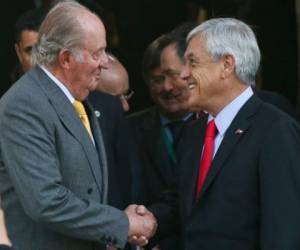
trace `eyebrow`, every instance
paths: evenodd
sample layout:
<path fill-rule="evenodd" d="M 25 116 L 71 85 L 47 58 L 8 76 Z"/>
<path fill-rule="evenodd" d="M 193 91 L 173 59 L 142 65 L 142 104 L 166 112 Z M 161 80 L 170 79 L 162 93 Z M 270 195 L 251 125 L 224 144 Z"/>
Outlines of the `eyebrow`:
<path fill-rule="evenodd" d="M 185 57 L 187 61 L 192 61 L 196 63 L 199 63 L 200 61 L 199 57 L 196 56 L 192 53 L 190 53 L 185 56 Z"/>
<path fill-rule="evenodd" d="M 165 70 L 164 69 L 163 73 L 168 73 L 166 74 L 175 73 L 179 73 L 179 70 L 169 68 Z"/>

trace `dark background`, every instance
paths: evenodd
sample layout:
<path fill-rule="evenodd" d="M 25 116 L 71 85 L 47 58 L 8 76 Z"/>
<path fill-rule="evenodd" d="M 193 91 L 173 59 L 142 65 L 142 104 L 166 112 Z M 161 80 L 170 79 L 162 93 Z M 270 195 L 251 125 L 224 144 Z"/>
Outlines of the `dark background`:
<path fill-rule="evenodd" d="M 141 75 L 141 61 L 143 52 L 148 44 L 161 34 L 169 31 L 176 26 L 186 21 L 199 21 L 199 9 L 204 10 L 204 17 L 236 17 L 246 22 L 253 27 L 257 35 L 262 54 L 261 75 L 260 80 L 263 89 L 275 91 L 288 98 L 292 104 L 296 106 L 298 87 L 297 67 L 298 62 L 297 53 L 297 27 L 295 5 L 295 0 L 201 0 L 104 0 L 95 0 L 96 3 L 101 5 L 104 10 L 109 36 L 109 48 L 125 66 L 129 73 L 131 87 L 136 93 L 130 101 L 131 105 L 131 112 L 138 111 L 152 104 Z M 26 0 L 12 0 L 1 3 L 2 14 L 0 18 L 2 26 L 1 39 L 1 77 L 0 94 L 2 95 L 10 86 L 9 76 L 16 59 L 13 45 L 14 25 L 18 16 L 25 11 L 37 6 L 34 1 Z M 89 4 L 93 0 L 83 0 Z M 46 5 L 50 1 L 44 1 Z"/>

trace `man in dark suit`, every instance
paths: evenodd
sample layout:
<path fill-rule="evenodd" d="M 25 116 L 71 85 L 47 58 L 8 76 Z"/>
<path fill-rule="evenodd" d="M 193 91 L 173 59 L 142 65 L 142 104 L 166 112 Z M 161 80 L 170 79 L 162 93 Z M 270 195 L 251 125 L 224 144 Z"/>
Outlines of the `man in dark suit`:
<path fill-rule="evenodd" d="M 181 76 L 188 81 L 190 92 L 189 105 L 191 110 L 205 110 L 209 113 L 207 119 L 199 119 L 189 126 L 179 146 L 179 160 L 180 172 L 178 184 L 178 192 L 168 192 L 161 203 L 151 207 L 158 220 L 159 230 L 164 231 L 172 230 L 169 226 L 171 222 L 180 218 L 184 241 L 184 249 L 189 250 L 211 249 L 226 250 L 236 249 L 249 250 L 300 249 L 300 213 L 300 172 L 299 168 L 300 156 L 300 129 L 296 121 L 273 106 L 263 102 L 254 94 L 250 86 L 254 84 L 256 72 L 259 66 L 260 54 L 254 33 L 245 23 L 231 18 L 210 19 L 201 24 L 189 33 L 186 53 L 187 67 Z"/>
<path fill-rule="evenodd" d="M 195 117 L 194 113 L 189 112 L 184 104 L 188 99 L 188 93 L 185 80 L 180 79 L 181 72 L 184 67 L 184 60 L 183 56 L 186 48 L 186 37 L 188 33 L 195 25 L 192 23 L 185 23 L 167 34 L 163 35 L 152 42 L 145 51 L 143 61 L 143 74 L 153 100 L 155 105 L 148 109 L 133 114 L 128 117 L 129 124 L 133 131 L 133 137 L 137 144 L 137 149 L 139 153 L 141 162 L 140 166 L 135 167 L 135 171 L 139 171 L 141 175 L 140 193 L 136 197 L 138 203 L 142 203 L 147 205 L 151 204 L 157 200 L 162 192 L 171 187 L 175 179 L 177 169 L 176 164 L 176 146 L 183 130 L 184 125 Z M 178 235 L 167 241 L 159 243 L 160 249 L 179 249 L 180 247 Z"/>
<path fill-rule="evenodd" d="M 74 1 L 62 1 L 53 7 L 42 23 L 39 32 L 39 41 L 32 51 L 33 60 L 37 65 L 17 81 L 0 100 L 0 128 L 1 134 L 0 149 L 1 153 L 0 178 L 0 191 L 8 227 L 8 232 L 14 246 L 19 249 L 29 250 L 68 249 L 106 249 L 107 245 L 123 248 L 129 236 L 142 234 L 149 238 L 155 229 L 155 220 L 150 217 L 139 217 L 133 212 L 134 205 L 123 211 L 107 205 L 108 180 L 107 162 L 102 135 L 92 108 L 85 99 L 91 90 L 95 89 L 101 70 L 107 63 L 105 29 L 100 19 L 83 6 Z M 141 244 L 148 242 L 141 236 Z"/>
<path fill-rule="evenodd" d="M 14 46 L 16 54 L 18 58 L 18 62 L 15 66 L 11 75 L 11 83 L 13 83 L 19 79 L 24 73 L 31 69 L 32 65 L 31 54 L 32 47 L 37 43 L 38 39 L 38 30 L 40 25 L 46 14 L 46 9 L 40 8 L 36 8 L 25 12 L 18 19 L 15 25 L 15 41 Z"/>

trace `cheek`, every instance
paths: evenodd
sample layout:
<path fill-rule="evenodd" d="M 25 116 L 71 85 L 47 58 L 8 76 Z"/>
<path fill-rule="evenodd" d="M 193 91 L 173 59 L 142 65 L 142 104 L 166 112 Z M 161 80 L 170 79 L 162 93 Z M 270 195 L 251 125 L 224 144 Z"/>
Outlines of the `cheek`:
<path fill-rule="evenodd" d="M 26 61 L 30 61 L 31 59 L 31 55 L 27 53 L 23 53 L 23 57 Z"/>
<path fill-rule="evenodd" d="M 187 89 L 188 87 L 188 81 L 183 79 L 177 78 L 179 79 L 175 79 L 173 80 L 174 88 L 175 88 L 180 91 L 183 91 Z"/>
<path fill-rule="evenodd" d="M 196 68 L 195 68 L 191 70 L 191 74 L 194 79 L 195 79 L 197 83 L 201 82 L 202 78 L 202 73 L 200 69 Z"/>
<path fill-rule="evenodd" d="M 88 65 L 82 65 L 82 68 L 80 69 L 82 73 L 82 75 L 83 77 L 88 79 L 89 80 L 93 80 L 95 77 L 97 73 L 96 68 L 91 66 L 90 64 Z"/>
<path fill-rule="evenodd" d="M 87 63 L 83 63 L 82 68 L 83 70 L 84 68 L 85 73 L 88 74 L 93 73 L 95 71 L 95 67 L 89 62 Z"/>
<path fill-rule="evenodd" d="M 151 97 L 157 99 L 157 98 L 160 94 L 161 92 L 160 88 L 156 88 L 154 87 L 150 89 L 150 93 Z"/>
<path fill-rule="evenodd" d="M 150 90 L 150 95 L 152 99 L 154 102 L 158 102 L 159 100 L 158 99 L 158 95 L 156 91 L 152 90 Z"/>
<path fill-rule="evenodd" d="M 197 82 L 198 83 L 202 84 L 207 82 L 210 81 L 210 74 L 207 70 L 203 69 L 194 69 L 191 73 L 194 78 Z"/>
<path fill-rule="evenodd" d="M 92 70 L 93 71 L 98 71 L 99 67 L 99 64 L 98 63 L 94 63 L 90 65 L 90 67 Z"/>

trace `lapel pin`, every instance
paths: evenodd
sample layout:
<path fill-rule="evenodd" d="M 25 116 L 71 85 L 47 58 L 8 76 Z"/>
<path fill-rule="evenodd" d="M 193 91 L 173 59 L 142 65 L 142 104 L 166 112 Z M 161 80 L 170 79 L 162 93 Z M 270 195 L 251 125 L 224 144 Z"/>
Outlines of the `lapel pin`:
<path fill-rule="evenodd" d="M 99 118 L 101 115 L 100 111 L 96 110 L 94 112 L 96 117 Z"/>
<path fill-rule="evenodd" d="M 236 135 L 239 135 L 243 133 L 244 131 L 240 129 L 237 129 L 235 132 Z"/>

